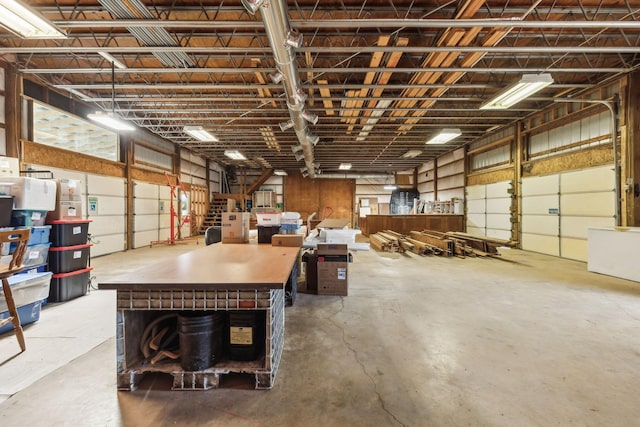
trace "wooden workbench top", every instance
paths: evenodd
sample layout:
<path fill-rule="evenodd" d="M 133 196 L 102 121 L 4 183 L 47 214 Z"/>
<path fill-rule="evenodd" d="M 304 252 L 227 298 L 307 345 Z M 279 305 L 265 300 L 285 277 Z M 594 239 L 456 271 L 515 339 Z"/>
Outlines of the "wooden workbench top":
<path fill-rule="evenodd" d="M 150 265 L 130 273 L 99 283 L 99 289 L 139 290 L 180 289 L 226 289 L 230 290 L 259 289 L 281 289 L 285 286 L 299 251 L 298 247 L 275 247 L 270 245 L 248 244 L 224 244 L 218 243 L 188 252 L 174 258 Z"/>

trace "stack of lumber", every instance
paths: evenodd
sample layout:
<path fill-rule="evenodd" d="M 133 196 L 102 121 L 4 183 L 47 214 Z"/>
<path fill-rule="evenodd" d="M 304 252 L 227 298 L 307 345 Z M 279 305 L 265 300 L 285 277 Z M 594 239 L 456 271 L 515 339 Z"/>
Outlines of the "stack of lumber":
<path fill-rule="evenodd" d="M 514 241 L 499 239 L 483 236 L 478 236 L 460 232 L 447 232 L 446 235 L 456 240 L 463 241 L 466 246 L 470 247 L 475 255 L 486 256 L 495 255 L 499 255 L 497 248 L 501 246 L 512 247 L 516 246 Z"/>
<path fill-rule="evenodd" d="M 457 253 L 455 240 L 447 237 L 443 233 L 430 230 L 425 230 L 421 231 L 410 231 L 410 237 L 411 239 L 425 244 L 432 248 L 436 249 L 438 255 L 451 256 Z"/>
<path fill-rule="evenodd" d="M 405 249 L 396 235 L 396 233 L 390 234 L 385 231 L 380 232 L 370 235 L 370 245 L 375 249 L 379 251 L 386 252 L 404 252 Z"/>

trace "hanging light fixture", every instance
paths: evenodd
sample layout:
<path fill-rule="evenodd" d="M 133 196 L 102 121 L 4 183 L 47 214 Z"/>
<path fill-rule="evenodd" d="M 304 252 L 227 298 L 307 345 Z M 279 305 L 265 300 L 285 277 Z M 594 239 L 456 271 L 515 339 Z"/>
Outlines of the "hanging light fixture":
<path fill-rule="evenodd" d="M 184 126 L 183 129 L 184 132 L 197 139 L 204 142 L 219 142 L 218 138 L 210 133 L 208 131 L 204 130 L 202 126 Z"/>
<path fill-rule="evenodd" d="M 225 150 L 224 155 L 234 160 L 247 160 L 247 158 L 241 153 L 237 150 Z"/>
<path fill-rule="evenodd" d="M 87 117 L 91 120 L 117 131 L 131 131 L 135 130 L 135 126 L 128 122 L 123 120 L 115 115 L 115 66 L 114 62 L 111 62 L 112 68 L 111 72 L 112 74 L 112 111 L 106 113 L 102 111 L 97 111 L 94 113 L 88 114 Z"/>
<path fill-rule="evenodd" d="M 24 38 L 31 39 L 49 39 L 68 38 L 65 34 L 59 30 L 44 18 L 26 6 L 15 0 L 0 0 L 0 24 L 12 32 Z"/>

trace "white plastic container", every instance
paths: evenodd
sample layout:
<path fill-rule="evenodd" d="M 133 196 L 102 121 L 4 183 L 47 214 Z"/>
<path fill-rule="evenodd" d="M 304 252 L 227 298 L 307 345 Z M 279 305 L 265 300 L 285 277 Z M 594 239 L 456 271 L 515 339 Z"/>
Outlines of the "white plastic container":
<path fill-rule="evenodd" d="M 44 272 L 42 273 L 20 274 L 12 276 L 7 279 L 10 284 L 16 307 L 24 306 L 48 298 L 52 272 Z M 8 310 L 5 299 L 0 297 L 0 313 Z"/>
<path fill-rule="evenodd" d="M 10 183 L 10 195 L 14 196 L 14 209 L 24 210 L 50 211 L 55 209 L 56 201 L 56 182 L 51 180 L 46 180 L 27 177 L 4 177 L 0 179 L 0 188 L 3 188 L 3 183 Z"/>
<path fill-rule="evenodd" d="M 281 224 L 281 214 L 277 212 L 256 212 L 257 224 L 259 226 L 277 226 Z"/>

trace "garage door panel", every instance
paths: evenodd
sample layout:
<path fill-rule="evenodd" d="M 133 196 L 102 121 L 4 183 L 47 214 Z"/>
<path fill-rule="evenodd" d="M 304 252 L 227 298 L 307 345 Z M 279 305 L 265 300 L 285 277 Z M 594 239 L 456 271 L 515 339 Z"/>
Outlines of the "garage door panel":
<path fill-rule="evenodd" d="M 563 194 L 560 198 L 560 211 L 562 215 L 602 216 L 614 217 L 615 213 L 615 194 L 612 192 L 601 192 L 598 193 Z"/>
<path fill-rule="evenodd" d="M 561 228 L 563 237 L 567 237 L 583 239 L 587 239 L 588 227 L 613 227 L 615 224 L 615 218 L 591 217 L 575 217 L 563 216 L 561 219 Z"/>
<path fill-rule="evenodd" d="M 155 214 L 159 214 L 159 201 L 156 199 L 134 199 L 134 214 L 138 215 Z"/>
<path fill-rule="evenodd" d="M 159 231 L 159 240 L 168 240 L 170 239 L 170 235 L 169 228 L 161 228 Z"/>
<path fill-rule="evenodd" d="M 158 197 L 158 198 L 168 200 L 172 199 L 171 198 L 171 192 L 169 187 L 167 186 L 161 186 L 160 188 L 159 186 Z"/>
<path fill-rule="evenodd" d="M 485 230 L 484 228 L 474 227 L 467 225 L 467 233 L 476 236 L 485 236 Z"/>
<path fill-rule="evenodd" d="M 160 228 L 169 228 L 170 226 L 171 215 L 169 214 L 163 214 L 161 215 L 160 216 L 160 223 L 159 221 Z"/>
<path fill-rule="evenodd" d="M 486 209 L 487 213 L 510 213 L 511 203 L 512 202 L 511 198 L 498 198 L 494 199 L 486 199 Z"/>
<path fill-rule="evenodd" d="M 124 235 L 125 231 L 125 218 L 122 216 L 97 216 L 91 218 L 92 222 L 91 222 L 89 227 L 89 231 L 92 235 L 97 236 L 112 234 L 120 234 Z"/>
<path fill-rule="evenodd" d="M 159 199 L 159 186 L 155 184 L 151 184 L 138 182 L 135 182 L 133 187 L 134 189 L 134 198 L 142 198 Z"/>
<path fill-rule="evenodd" d="M 509 240 L 511 239 L 511 231 L 509 230 L 495 229 L 487 229 L 487 237 L 496 238 L 498 239 Z"/>
<path fill-rule="evenodd" d="M 522 248 L 525 250 L 551 255 L 559 256 L 559 239 L 556 237 L 524 233 L 522 235 Z"/>
<path fill-rule="evenodd" d="M 529 196 L 551 194 L 557 193 L 559 188 L 559 175 L 550 175 L 546 176 L 523 178 L 521 191 L 523 197 Z"/>
<path fill-rule="evenodd" d="M 508 192 L 511 187 L 511 181 L 503 181 L 498 183 L 486 184 L 486 198 L 502 198 L 508 196 L 509 192 Z"/>
<path fill-rule="evenodd" d="M 144 247 L 150 245 L 152 241 L 156 241 L 159 240 L 158 235 L 158 231 L 156 228 L 155 230 L 136 232 L 134 235 L 134 248 Z"/>
<path fill-rule="evenodd" d="M 582 170 L 563 173 L 560 180 L 560 187 L 561 193 L 595 192 L 608 191 L 613 191 L 615 184 L 615 174 L 613 168 L 613 164 L 609 166 L 599 167 Z"/>
<path fill-rule="evenodd" d="M 124 198 L 126 194 L 125 182 L 123 179 L 96 175 L 88 174 L 87 179 L 88 186 L 90 193 L 97 195 L 105 195 L 116 196 Z"/>
<path fill-rule="evenodd" d="M 467 200 L 475 200 L 480 199 L 484 200 L 486 193 L 486 186 L 484 185 L 473 185 L 475 186 L 470 186 L 466 187 L 466 194 Z"/>
<path fill-rule="evenodd" d="M 109 254 L 111 253 L 125 251 L 125 236 L 122 234 L 111 234 L 100 236 L 97 240 L 100 242 L 95 244 L 91 247 L 90 252 L 91 257 Z"/>
<path fill-rule="evenodd" d="M 480 199 L 482 200 L 467 200 L 467 213 L 480 213 L 484 214 L 486 209 L 485 206 L 485 199 Z"/>
<path fill-rule="evenodd" d="M 486 225 L 486 218 L 484 214 L 468 214 L 467 217 L 467 226 L 471 226 L 479 228 L 484 228 Z"/>
<path fill-rule="evenodd" d="M 486 225 L 487 229 L 494 229 L 511 230 L 511 214 L 491 214 L 486 216 Z"/>
<path fill-rule="evenodd" d="M 586 262 L 588 258 L 588 242 L 586 239 L 564 238 L 560 239 L 562 257 L 580 261 Z"/>
<path fill-rule="evenodd" d="M 529 233 L 542 234 L 552 236 L 558 236 L 559 228 L 559 217 L 554 215 L 547 216 L 523 215 L 521 224 L 523 233 Z"/>
<path fill-rule="evenodd" d="M 559 201 L 557 195 L 543 195 L 541 196 L 532 196 L 522 199 L 522 211 L 523 215 L 527 214 L 531 214 L 542 215 L 549 214 L 549 209 L 559 209 Z"/>
<path fill-rule="evenodd" d="M 134 215 L 134 232 L 137 233 L 141 231 L 156 230 L 159 228 L 159 220 L 157 215 Z"/>
<path fill-rule="evenodd" d="M 100 195 L 98 196 L 88 196 L 96 199 L 97 203 L 96 209 L 97 208 L 96 212 L 88 212 L 92 217 L 96 216 L 107 215 L 119 215 L 124 217 L 123 213 L 125 212 L 125 199 L 121 197 L 115 196 L 110 196 Z"/>

